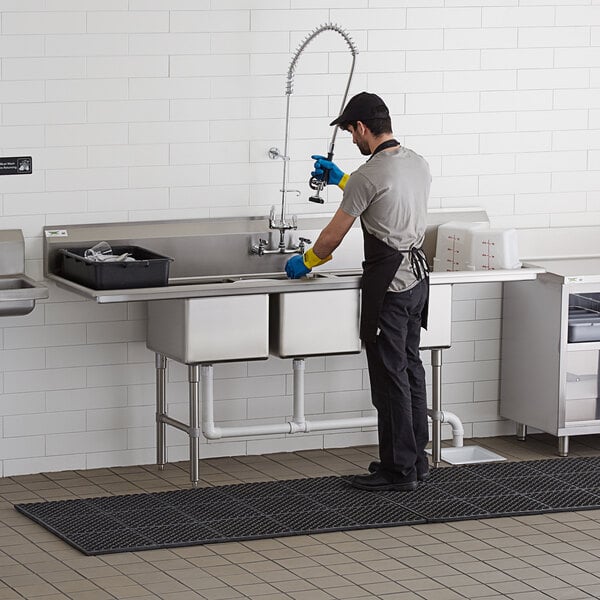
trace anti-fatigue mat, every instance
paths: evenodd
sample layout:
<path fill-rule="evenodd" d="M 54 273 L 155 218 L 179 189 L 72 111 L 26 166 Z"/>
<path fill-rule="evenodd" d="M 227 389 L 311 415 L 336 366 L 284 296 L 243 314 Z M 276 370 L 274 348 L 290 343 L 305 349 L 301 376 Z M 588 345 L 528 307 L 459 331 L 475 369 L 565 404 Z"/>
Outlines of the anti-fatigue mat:
<path fill-rule="evenodd" d="M 431 470 L 431 477 L 412 492 L 370 492 L 354 489 L 343 476 L 243 484 L 98 498 L 17 504 L 15 508 L 85 554 L 92 555 L 347 530 L 563 511 L 600 508 L 600 457 L 584 457 L 521 462 L 465 465 Z"/>

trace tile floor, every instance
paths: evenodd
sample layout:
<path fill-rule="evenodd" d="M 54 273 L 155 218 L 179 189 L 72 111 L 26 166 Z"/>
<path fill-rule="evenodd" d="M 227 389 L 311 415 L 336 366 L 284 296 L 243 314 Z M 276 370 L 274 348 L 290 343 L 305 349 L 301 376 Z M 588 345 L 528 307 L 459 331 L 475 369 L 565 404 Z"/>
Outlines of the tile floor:
<path fill-rule="evenodd" d="M 53 600 L 102 600 L 107 599 L 162 600 L 221 600 L 239 598 L 259 600 L 373 600 L 450 600 L 467 598 L 529 600 L 575 600 L 600 598 L 600 510 L 354 531 L 91 557 L 85 557 L 11 508 L 12 503 L 175 489 L 189 486 L 187 463 L 176 463 L 161 472 L 150 466 L 52 473 L 0 479 L 0 599 Z M 360 473 L 376 454 L 375 447 L 355 448 L 204 460 L 201 466 L 202 485 Z M 545 435 L 533 435 L 524 443 L 509 437 L 469 440 L 514 460 L 555 457 L 556 439 Z M 571 456 L 600 454 L 600 435 L 571 438 Z"/>

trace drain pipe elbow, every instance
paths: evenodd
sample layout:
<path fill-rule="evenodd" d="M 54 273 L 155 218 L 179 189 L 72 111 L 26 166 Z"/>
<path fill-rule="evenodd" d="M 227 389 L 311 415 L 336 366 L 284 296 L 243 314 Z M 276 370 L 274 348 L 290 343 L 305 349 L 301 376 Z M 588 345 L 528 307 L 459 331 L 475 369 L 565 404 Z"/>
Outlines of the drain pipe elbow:
<path fill-rule="evenodd" d="M 202 432 L 205 438 L 211 440 L 222 439 L 222 429 L 218 427 L 215 427 L 214 422 L 203 422 L 202 427 Z"/>
<path fill-rule="evenodd" d="M 453 438 L 452 443 L 453 447 L 463 447 L 464 429 L 461 421 L 458 416 L 454 413 L 445 411 L 441 411 L 441 419 L 440 419 L 442 423 L 447 423 L 451 425 Z"/>

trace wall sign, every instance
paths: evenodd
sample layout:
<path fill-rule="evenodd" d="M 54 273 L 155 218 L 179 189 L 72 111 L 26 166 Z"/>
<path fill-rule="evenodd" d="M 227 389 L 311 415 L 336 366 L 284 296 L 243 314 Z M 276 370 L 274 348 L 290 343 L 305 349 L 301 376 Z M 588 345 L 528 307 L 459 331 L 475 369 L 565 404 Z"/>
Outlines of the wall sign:
<path fill-rule="evenodd" d="M 9 175 L 32 174 L 32 156 L 24 156 L 22 157 L 0 157 L 0 175 Z"/>

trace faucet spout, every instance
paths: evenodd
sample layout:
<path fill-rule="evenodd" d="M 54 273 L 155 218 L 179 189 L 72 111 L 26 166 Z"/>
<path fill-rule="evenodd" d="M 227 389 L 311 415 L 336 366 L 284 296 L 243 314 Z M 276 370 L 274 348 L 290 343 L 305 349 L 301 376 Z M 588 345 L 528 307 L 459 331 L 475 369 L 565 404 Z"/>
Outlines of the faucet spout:
<path fill-rule="evenodd" d="M 353 58 L 350 76 L 351 79 L 353 71 L 355 59 L 359 52 L 355 43 L 346 31 L 338 25 L 334 23 L 326 23 L 319 26 L 304 38 L 297 48 L 292 59 L 287 72 L 286 89 L 286 95 L 291 95 L 293 91 L 293 81 L 297 63 L 300 56 L 308 45 L 319 35 L 323 32 L 328 30 L 337 32 L 341 35 L 348 46 Z M 342 103 L 342 109 L 345 104 L 345 99 Z"/>

